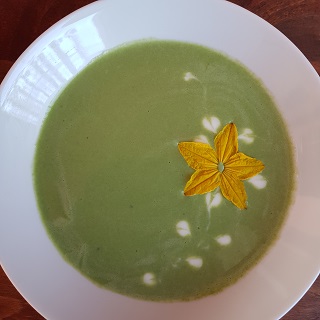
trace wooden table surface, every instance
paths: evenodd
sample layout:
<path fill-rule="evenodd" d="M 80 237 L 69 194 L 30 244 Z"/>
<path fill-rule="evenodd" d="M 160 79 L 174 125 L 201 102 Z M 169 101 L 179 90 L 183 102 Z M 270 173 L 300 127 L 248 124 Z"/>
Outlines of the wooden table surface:
<path fill-rule="evenodd" d="M 0 0 L 0 82 L 14 62 L 27 47 L 30 43 L 54 23 L 71 12 L 94 1 L 92 0 Z M 320 75 L 320 0 L 231 0 L 235 3 L 255 13 L 269 22 L 285 34 L 304 54 Z M 23 298 L 17 291 L 6 276 L 0 267 L 0 319 L 31 319 L 35 320 L 43 319 Z M 318 279 L 295 307 L 281 319 L 286 320 L 320 320 L 320 276 Z"/>

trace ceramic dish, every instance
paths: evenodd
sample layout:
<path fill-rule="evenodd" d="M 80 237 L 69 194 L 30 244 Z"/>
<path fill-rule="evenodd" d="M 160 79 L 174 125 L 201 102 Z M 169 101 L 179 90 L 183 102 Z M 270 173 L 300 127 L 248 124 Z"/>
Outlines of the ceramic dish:
<path fill-rule="evenodd" d="M 320 243 L 320 186 L 317 167 L 320 159 L 320 83 L 318 75 L 304 56 L 287 38 L 266 22 L 249 12 L 226 1 L 202 0 L 166 0 L 160 1 L 138 0 L 110 0 L 95 2 L 71 14 L 53 26 L 32 44 L 17 61 L 3 81 L 0 91 L 0 253 L 1 263 L 8 276 L 27 301 L 47 319 L 185 319 L 246 319 L 277 319 L 289 310 L 308 289 L 319 273 L 320 263 L 319 247 Z M 98 287 L 85 278 L 64 261 L 49 239 L 40 219 L 33 189 L 32 170 L 35 146 L 43 120 L 51 103 L 70 80 L 91 61 L 105 51 L 127 42 L 148 38 L 184 41 L 200 44 L 222 52 L 244 64 L 261 80 L 272 95 L 286 122 L 295 147 L 297 170 L 297 185 L 294 203 L 278 240 L 261 262 L 235 284 L 218 294 L 190 302 L 178 303 L 160 303 L 141 301 L 123 296 Z"/>

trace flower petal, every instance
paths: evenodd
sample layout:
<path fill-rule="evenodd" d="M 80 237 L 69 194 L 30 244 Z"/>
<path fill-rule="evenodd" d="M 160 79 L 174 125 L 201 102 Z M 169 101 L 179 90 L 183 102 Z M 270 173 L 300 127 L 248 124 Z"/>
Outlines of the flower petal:
<path fill-rule="evenodd" d="M 247 197 L 243 182 L 234 174 L 232 172 L 228 172 L 224 170 L 221 176 L 220 188 L 221 192 L 226 199 L 230 201 L 240 209 L 246 209 L 246 203 Z"/>
<path fill-rule="evenodd" d="M 184 190 L 184 194 L 187 196 L 191 196 L 197 194 L 202 194 L 213 191 L 213 190 L 219 186 L 220 182 L 220 175 L 221 175 L 218 169 L 213 169 L 209 170 L 198 170 L 192 175 L 190 179 L 187 183 Z"/>
<path fill-rule="evenodd" d="M 224 165 L 225 170 L 232 173 L 236 174 L 239 179 L 242 180 L 248 179 L 256 175 L 264 169 L 264 165 L 261 161 L 254 158 L 248 156 L 242 153 L 239 152 L 237 153 L 231 157 L 229 159 Z"/>
<path fill-rule="evenodd" d="M 219 133 L 214 140 L 215 147 L 217 154 L 218 159 L 219 161 L 224 163 L 232 156 L 236 153 L 238 152 L 238 135 L 236 126 L 232 123 L 229 123 Z"/>
<path fill-rule="evenodd" d="M 178 145 L 179 150 L 182 155 L 190 167 L 196 170 L 201 169 L 209 169 L 217 166 L 218 162 L 215 150 L 208 144 L 203 143 L 199 142 L 180 142 Z"/>

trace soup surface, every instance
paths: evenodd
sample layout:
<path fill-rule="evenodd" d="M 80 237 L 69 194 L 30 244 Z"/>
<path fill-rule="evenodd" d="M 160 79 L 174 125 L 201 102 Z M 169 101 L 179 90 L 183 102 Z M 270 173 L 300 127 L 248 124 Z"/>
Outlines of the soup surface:
<path fill-rule="evenodd" d="M 260 82 L 243 66 L 221 54 L 198 45 L 167 41 L 148 41 L 134 43 L 113 50 L 97 59 L 71 81 L 52 106 L 43 125 L 37 145 L 34 170 L 35 189 L 41 217 L 49 235 L 65 260 L 96 284 L 116 292 L 141 299 L 161 301 L 191 300 L 214 293 L 233 283 L 256 264 L 277 237 L 291 201 L 294 179 L 292 146 L 284 123 L 272 99 Z M 210 193 L 188 197 L 183 194 L 184 187 L 194 170 L 189 167 L 179 152 L 177 144 L 182 141 L 202 141 L 213 145 L 213 138 L 231 120 L 238 128 L 239 151 L 262 161 L 266 167 L 261 173 L 244 182 L 248 197 L 247 210 L 241 210 L 225 199 L 218 189 Z"/>

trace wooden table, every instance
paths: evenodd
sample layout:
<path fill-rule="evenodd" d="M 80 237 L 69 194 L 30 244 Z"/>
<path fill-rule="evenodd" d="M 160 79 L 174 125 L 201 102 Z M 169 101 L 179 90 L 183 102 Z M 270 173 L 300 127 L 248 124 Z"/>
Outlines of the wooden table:
<path fill-rule="evenodd" d="M 94 1 L 92 0 L 0 0 L 0 82 L 14 62 L 27 47 L 30 43 L 54 23 L 71 12 Z M 309 60 L 320 75 L 320 0 L 231 0 L 235 3 L 255 13 L 272 24 L 286 35 L 304 54 Z M 35 320 L 43 319 L 20 295 L 0 268 L 0 319 L 31 319 Z M 320 320 L 320 276 L 301 300 L 282 320 Z"/>

